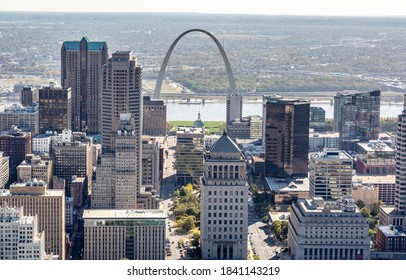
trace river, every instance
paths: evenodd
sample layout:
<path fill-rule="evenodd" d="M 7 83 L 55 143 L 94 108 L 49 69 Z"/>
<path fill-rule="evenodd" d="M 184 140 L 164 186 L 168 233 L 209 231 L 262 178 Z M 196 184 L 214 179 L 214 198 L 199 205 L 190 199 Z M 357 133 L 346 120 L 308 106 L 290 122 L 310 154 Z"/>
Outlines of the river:
<path fill-rule="evenodd" d="M 167 104 L 167 118 L 169 121 L 192 120 L 198 119 L 196 118 L 199 111 L 203 121 L 225 121 L 226 117 L 226 106 L 225 102 L 217 101 L 204 104 L 193 105 L 185 104 L 179 104 L 176 102 L 169 101 Z M 403 104 L 383 104 L 381 107 L 381 117 L 395 117 L 403 112 Z M 262 102 L 248 102 L 243 104 L 243 116 L 254 115 L 262 116 Z M 334 112 L 334 106 L 329 103 L 316 103 L 311 105 L 313 107 L 322 107 L 326 112 L 326 118 L 333 118 Z"/>

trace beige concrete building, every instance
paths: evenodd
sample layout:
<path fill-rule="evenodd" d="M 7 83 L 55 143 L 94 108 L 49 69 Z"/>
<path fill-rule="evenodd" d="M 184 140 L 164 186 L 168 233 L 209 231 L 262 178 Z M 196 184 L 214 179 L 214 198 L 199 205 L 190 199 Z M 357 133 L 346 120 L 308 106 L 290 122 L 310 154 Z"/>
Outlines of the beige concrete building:
<path fill-rule="evenodd" d="M 40 232 L 38 229 L 38 220 L 37 216 L 23 216 L 23 207 L 15 208 L 11 208 L 5 202 L 0 208 L 0 235 L 1 239 L 0 246 L 0 260 L 45 260 L 45 239 L 44 232 Z"/>
<path fill-rule="evenodd" d="M 0 189 L 4 189 L 8 182 L 9 178 L 9 158 L 4 155 L 4 152 L 0 151 Z"/>
<path fill-rule="evenodd" d="M 14 103 L 11 107 L 4 109 L 4 111 L 0 112 L 0 131 L 9 130 L 13 125 L 18 127 L 23 130 L 31 132 L 34 134 L 39 134 L 39 112 L 38 105 L 34 105 L 25 107 L 20 106 Z"/>
<path fill-rule="evenodd" d="M 394 205 L 395 199 L 396 184 L 396 180 L 395 175 L 388 175 L 384 176 L 374 175 L 375 176 L 367 175 L 354 175 L 352 181 L 353 179 L 353 194 L 355 188 L 364 187 L 373 187 L 378 193 L 378 199 L 374 202 L 380 200 L 386 205 Z M 355 201 L 358 200 L 354 197 Z"/>
<path fill-rule="evenodd" d="M 60 190 L 48 190 L 45 182 L 40 181 L 38 182 L 16 183 L 10 186 L 10 190 L 2 190 L 0 193 L 0 205 L 6 203 L 11 207 L 23 207 L 24 215 L 36 215 L 38 218 L 38 231 L 45 233 L 45 250 L 47 254 L 59 255 L 59 259 L 65 259 L 65 198 L 64 191 Z"/>
<path fill-rule="evenodd" d="M 316 198 L 312 199 L 298 199 L 298 201 L 292 204 L 292 210 L 289 218 L 288 235 L 288 247 L 290 251 L 292 259 L 299 260 L 355 260 L 353 259 L 368 260 L 370 257 L 370 247 L 369 226 L 366 219 L 355 204 L 353 199 L 349 198 L 344 198 L 342 203 L 333 200 L 328 201 L 321 198 Z"/>
<path fill-rule="evenodd" d="M 83 214 L 84 224 L 84 260 L 119 260 L 123 258 L 127 258 L 131 260 L 163 260 L 165 247 L 165 227 L 167 215 L 163 210 L 85 210 Z"/>
<path fill-rule="evenodd" d="M 204 172 L 201 185 L 201 247 L 203 259 L 218 259 L 239 260 L 247 258 L 248 215 L 248 185 L 245 179 L 246 167 L 245 160 L 239 148 L 225 132 L 222 137 L 216 142 L 212 146 L 206 153 L 204 159 Z"/>
<path fill-rule="evenodd" d="M 17 178 L 18 182 L 22 182 L 31 181 L 35 179 L 43 181 L 49 186 L 52 186 L 53 170 L 52 165 L 52 161 L 48 160 L 42 160 L 40 156 L 36 156 L 33 154 L 27 154 L 25 159 L 17 168 Z"/>

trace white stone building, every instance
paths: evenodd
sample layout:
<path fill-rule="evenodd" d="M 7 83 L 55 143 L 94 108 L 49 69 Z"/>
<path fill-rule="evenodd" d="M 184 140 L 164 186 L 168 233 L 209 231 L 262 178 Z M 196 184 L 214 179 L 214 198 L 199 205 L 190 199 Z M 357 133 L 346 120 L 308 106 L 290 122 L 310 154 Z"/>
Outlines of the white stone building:
<path fill-rule="evenodd" d="M 248 210 L 248 186 L 245 178 L 246 164 L 241 152 L 237 145 L 224 133 L 222 137 L 216 142 L 212 146 L 206 153 L 204 159 L 204 173 L 202 178 L 201 197 L 201 246 L 203 259 L 247 259 Z"/>
<path fill-rule="evenodd" d="M 45 256 L 45 239 L 44 232 L 38 232 L 38 221 L 37 216 L 23 216 L 23 207 L 17 208 L 11 208 L 5 202 L 0 208 L 0 260 L 44 260 Z"/>
<path fill-rule="evenodd" d="M 357 259 L 368 260 L 370 257 L 370 248 L 369 225 L 366 219 L 356 206 L 352 198 L 344 198 L 342 203 L 335 201 L 326 201 L 321 198 L 315 198 L 313 199 L 300 199 L 292 205 L 288 228 L 288 245 L 292 259 L 299 260 L 338 260 L 347 259 L 352 260 Z"/>

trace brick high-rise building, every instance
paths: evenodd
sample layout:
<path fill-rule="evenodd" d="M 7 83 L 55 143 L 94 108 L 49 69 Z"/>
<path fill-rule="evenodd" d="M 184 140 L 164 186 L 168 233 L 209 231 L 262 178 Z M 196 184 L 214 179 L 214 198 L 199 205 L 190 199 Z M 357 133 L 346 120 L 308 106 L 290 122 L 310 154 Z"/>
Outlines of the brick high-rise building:
<path fill-rule="evenodd" d="M 3 155 L 9 157 L 9 162 L 10 166 L 9 173 L 9 182 L 11 183 L 17 181 L 17 172 L 16 168 L 25 158 L 26 154 L 31 153 L 32 145 L 32 135 L 28 132 L 24 132 L 16 127 L 14 127 L 10 130 L 0 132 L 0 151 L 4 151 Z"/>
<path fill-rule="evenodd" d="M 72 109 L 71 96 L 71 92 L 70 88 L 64 89 L 55 87 L 51 84 L 50 86 L 41 88 L 39 91 L 39 133 L 44 134 L 48 131 L 55 131 L 61 133 L 65 129 L 71 129 L 71 117 Z"/>
<path fill-rule="evenodd" d="M 270 177 L 286 177 L 290 176 L 297 177 L 306 177 L 308 170 L 309 131 L 309 116 L 310 102 L 296 99 L 286 99 L 278 97 L 264 96 L 264 117 L 263 115 L 264 129 L 265 159 L 265 176 Z"/>
<path fill-rule="evenodd" d="M 162 100 L 151 100 L 150 96 L 143 96 L 143 135 L 156 136 L 165 136 L 167 132 L 167 110 L 166 106 Z"/>
<path fill-rule="evenodd" d="M 100 101 L 102 89 L 102 67 L 107 62 L 108 56 L 108 47 L 106 42 L 97 42 L 89 41 L 88 37 L 84 37 L 79 41 L 65 41 L 62 46 L 61 51 L 61 84 L 63 88 L 71 88 L 72 94 L 72 130 L 86 132 L 89 134 L 95 134 L 100 132 Z"/>

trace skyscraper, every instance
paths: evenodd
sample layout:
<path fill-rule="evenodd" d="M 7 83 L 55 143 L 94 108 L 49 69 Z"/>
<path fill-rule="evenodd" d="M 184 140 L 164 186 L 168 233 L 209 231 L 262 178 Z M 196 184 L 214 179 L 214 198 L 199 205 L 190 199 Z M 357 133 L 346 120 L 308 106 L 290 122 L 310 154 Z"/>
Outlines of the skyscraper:
<path fill-rule="evenodd" d="M 201 241 L 202 255 L 203 259 L 247 259 L 248 210 L 248 185 L 245 179 L 246 164 L 241 152 L 237 145 L 224 133 L 210 148 L 205 154 L 204 159 L 204 173 L 202 178 L 201 197 Z"/>
<path fill-rule="evenodd" d="M 56 131 L 60 133 L 65 129 L 71 129 L 71 116 L 72 112 L 71 93 L 71 89 L 69 88 L 64 89 L 55 87 L 51 84 L 50 86 L 41 88 L 39 91 L 39 133 L 44 134 L 48 131 Z"/>
<path fill-rule="evenodd" d="M 406 145 L 403 143 L 406 143 L 406 93 L 404 96 L 404 107 L 402 113 L 398 117 L 398 122 L 396 142 L 396 150 L 395 154 L 396 164 L 396 174 L 395 203 L 394 207 L 390 206 L 382 206 L 380 210 L 379 216 L 381 225 L 388 225 L 398 226 L 402 227 L 405 232 L 406 228 L 406 161 Z"/>
<path fill-rule="evenodd" d="M 337 93 L 334 99 L 334 111 L 335 125 L 340 136 L 340 149 L 349 150 L 355 150 L 356 144 L 359 142 L 368 142 L 369 140 L 378 139 L 380 127 L 380 90 L 374 90 L 376 91 L 352 93 Z"/>
<path fill-rule="evenodd" d="M 102 136 L 103 152 L 107 152 L 113 148 L 114 144 L 113 140 L 119 129 L 120 123 L 120 114 L 125 113 L 131 113 L 134 123 L 134 131 L 137 145 L 136 150 L 137 155 L 141 155 L 142 116 L 143 116 L 142 81 L 142 66 L 138 64 L 136 58 L 133 58 L 131 51 L 116 51 L 103 67 L 103 85 L 101 113 L 101 132 Z M 140 156 L 138 170 L 141 164 L 141 158 Z"/>
<path fill-rule="evenodd" d="M 102 67 L 106 62 L 108 58 L 108 47 L 106 42 L 97 42 L 89 41 L 88 37 L 84 37 L 79 41 L 65 41 L 62 46 L 61 51 L 61 84 L 64 89 L 71 88 L 72 94 L 72 131 L 85 131 L 90 134 L 100 133 L 100 100 L 102 88 Z"/>
<path fill-rule="evenodd" d="M 9 179 L 9 158 L 4 155 L 4 152 L 0 151 L 0 189 L 4 189 L 7 184 Z"/>
<path fill-rule="evenodd" d="M 137 151 L 138 144 L 136 132 L 134 130 L 135 124 L 130 113 L 120 115 L 120 125 L 113 140 L 114 144 L 114 148 L 108 153 L 104 153 L 101 159 L 101 163 L 98 167 L 96 175 L 96 183 L 94 187 L 94 191 L 92 197 L 92 208 L 97 209 L 137 209 L 137 196 L 139 195 L 141 187 L 141 168 L 139 163 L 141 156 Z"/>
<path fill-rule="evenodd" d="M 243 99 L 242 95 L 238 94 L 230 94 L 227 96 L 226 103 L 226 123 L 228 124 L 233 121 L 237 119 L 241 119 L 242 117 L 242 107 Z"/>
<path fill-rule="evenodd" d="M 20 99 L 21 103 L 21 105 L 25 107 L 27 106 L 31 106 L 33 103 L 38 102 L 38 89 L 31 86 L 27 86 L 22 88 Z"/>
<path fill-rule="evenodd" d="M 309 113 L 310 103 L 306 101 L 294 99 L 286 99 L 278 97 L 264 96 L 264 117 L 263 117 L 265 133 L 265 137 L 264 141 L 265 147 L 265 176 L 274 177 L 285 177 L 289 176 L 298 177 L 306 177 L 308 170 L 309 129 Z"/>

